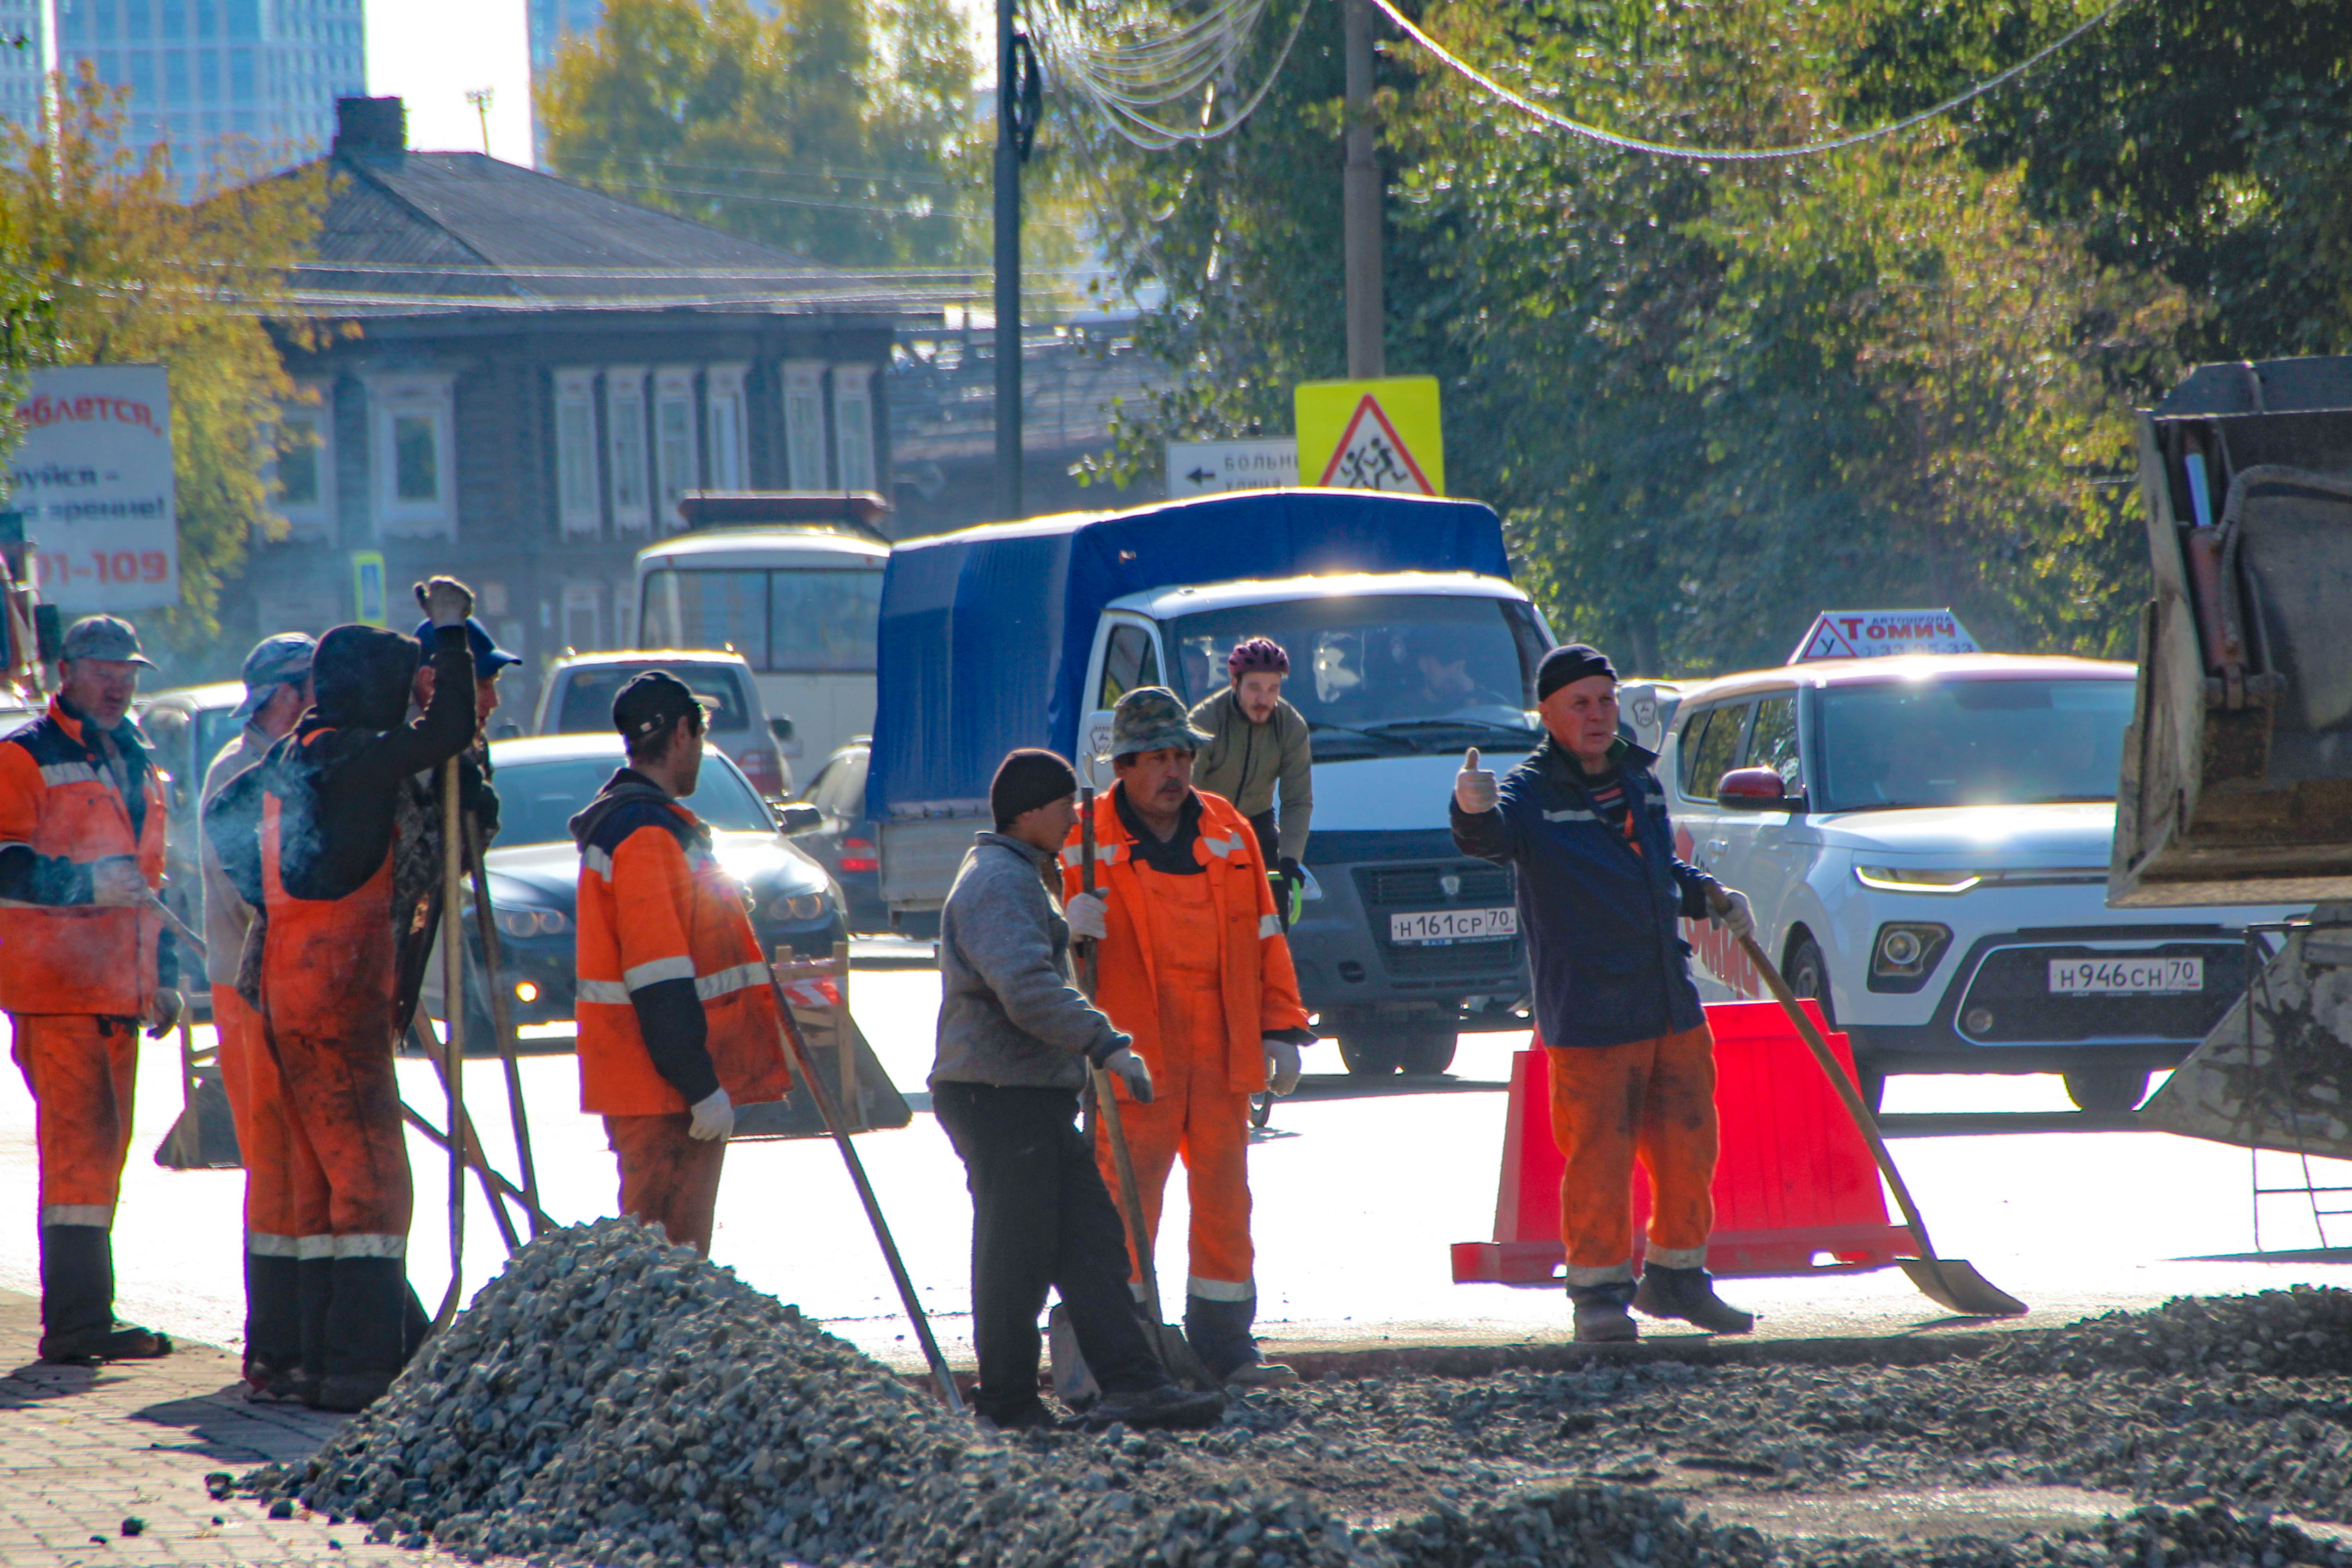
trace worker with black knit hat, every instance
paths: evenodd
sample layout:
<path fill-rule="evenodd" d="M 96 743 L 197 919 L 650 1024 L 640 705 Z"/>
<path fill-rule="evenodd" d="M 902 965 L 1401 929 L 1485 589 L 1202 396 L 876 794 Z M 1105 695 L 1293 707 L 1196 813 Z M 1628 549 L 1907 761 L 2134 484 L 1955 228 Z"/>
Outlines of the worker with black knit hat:
<path fill-rule="evenodd" d="M 1499 782 L 1471 749 L 1455 781 L 1450 823 L 1462 851 L 1516 869 L 1517 915 L 1528 943 L 1538 1032 L 1549 1058 L 1553 1135 L 1565 1159 L 1560 1197 L 1567 1283 L 1579 1341 L 1626 1341 L 1639 1336 L 1627 1307 L 1721 1333 L 1748 1333 L 1754 1319 L 1717 1299 L 1706 1266 L 1717 1140 L 1711 1037 L 1690 976 L 1677 922 L 1712 915 L 1713 878 L 1676 859 L 1666 804 L 1652 768 L 1658 758 L 1619 734 L 1616 671 L 1600 651 L 1580 643 L 1552 649 L 1540 663 L 1536 690 L 1547 740 Z M 1635 1161 L 1649 1173 L 1654 1199 L 1638 1291 L 1635 1285 L 1630 1196 Z M 1725 888 L 1729 910 L 1719 920 L 1737 936 L 1754 930 L 1745 895 Z"/>

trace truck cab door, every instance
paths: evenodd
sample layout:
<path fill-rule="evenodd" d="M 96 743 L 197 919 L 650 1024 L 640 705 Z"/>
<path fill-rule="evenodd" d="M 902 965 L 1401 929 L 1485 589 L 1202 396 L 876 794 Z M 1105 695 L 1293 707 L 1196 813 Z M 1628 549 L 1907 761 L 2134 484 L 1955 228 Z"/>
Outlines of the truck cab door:
<path fill-rule="evenodd" d="M 1124 612 L 1107 612 L 1098 626 L 1088 671 L 1087 690 L 1092 695 L 1089 711 L 1081 722 L 1076 763 L 1081 779 L 1099 789 L 1108 789 L 1114 776 L 1108 758 L 1113 709 L 1123 695 L 1138 687 L 1165 685 L 1159 628 L 1150 618 Z"/>

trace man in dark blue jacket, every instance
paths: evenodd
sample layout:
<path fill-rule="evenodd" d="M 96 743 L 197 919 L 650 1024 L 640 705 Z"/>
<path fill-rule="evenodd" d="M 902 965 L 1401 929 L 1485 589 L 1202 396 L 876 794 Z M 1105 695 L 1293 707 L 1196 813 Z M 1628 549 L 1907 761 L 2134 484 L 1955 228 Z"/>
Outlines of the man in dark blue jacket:
<path fill-rule="evenodd" d="M 1568 644 L 1545 655 L 1536 685 L 1547 741 L 1499 782 L 1471 750 L 1457 779 L 1450 821 L 1462 851 L 1517 869 L 1517 903 L 1530 952 L 1538 1038 L 1548 1049 L 1554 1138 L 1565 1158 L 1560 1210 L 1578 1341 L 1626 1341 L 1638 1337 L 1628 1304 L 1652 1316 L 1683 1319 L 1717 1333 L 1748 1333 L 1753 1317 L 1719 1301 L 1705 1267 L 1717 1143 L 1711 1038 L 1691 978 L 1679 919 L 1708 917 L 1716 880 L 1677 859 L 1653 754 L 1620 737 L 1614 668 L 1590 645 Z M 1635 1159 L 1650 1173 L 1653 1204 L 1638 1292 L 1632 1261 L 1631 1184 Z M 1730 908 L 1721 920 L 1738 936 L 1753 930 L 1745 895 L 1726 888 Z"/>

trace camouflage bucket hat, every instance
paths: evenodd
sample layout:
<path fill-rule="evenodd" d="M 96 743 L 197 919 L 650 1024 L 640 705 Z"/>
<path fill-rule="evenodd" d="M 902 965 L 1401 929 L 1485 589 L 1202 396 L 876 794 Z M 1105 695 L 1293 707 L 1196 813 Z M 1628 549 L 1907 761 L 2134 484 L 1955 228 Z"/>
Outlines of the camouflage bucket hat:
<path fill-rule="evenodd" d="M 1110 754 L 1113 758 L 1166 749 L 1196 751 L 1213 737 L 1191 726 L 1186 708 L 1173 692 L 1164 687 L 1150 686 L 1131 690 L 1119 700 L 1113 713 Z"/>

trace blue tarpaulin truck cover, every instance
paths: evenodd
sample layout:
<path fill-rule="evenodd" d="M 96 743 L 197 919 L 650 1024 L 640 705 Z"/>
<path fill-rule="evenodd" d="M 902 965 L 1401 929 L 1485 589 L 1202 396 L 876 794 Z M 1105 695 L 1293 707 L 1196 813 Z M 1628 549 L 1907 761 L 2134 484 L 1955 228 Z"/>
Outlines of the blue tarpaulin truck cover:
<path fill-rule="evenodd" d="M 1047 746 L 1067 758 L 1075 752 L 1094 632 L 1104 606 L 1127 595 L 1157 589 L 1317 574 L 1455 571 L 1509 578 L 1499 519 L 1484 503 L 1338 490 L 1292 489 L 1214 496 L 1107 514 L 1073 514 L 985 527 L 898 544 L 887 569 L 878 630 L 877 707 L 868 784 L 868 810 L 885 820 L 970 812 L 983 804 L 995 767 L 1016 746 Z"/>

